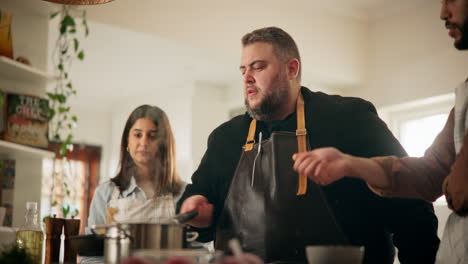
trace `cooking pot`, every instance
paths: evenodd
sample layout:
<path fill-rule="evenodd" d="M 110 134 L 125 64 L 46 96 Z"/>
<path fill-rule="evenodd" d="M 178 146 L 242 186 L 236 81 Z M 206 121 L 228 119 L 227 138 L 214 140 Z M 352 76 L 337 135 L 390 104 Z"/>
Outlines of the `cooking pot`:
<path fill-rule="evenodd" d="M 69 237 L 71 246 L 81 256 L 103 256 L 104 248 L 104 242 L 105 238 L 103 235 L 91 234 L 85 235 L 78 235 Z"/>
<path fill-rule="evenodd" d="M 105 228 L 104 257 L 105 263 L 117 263 L 124 258 L 130 256 L 132 251 L 142 249 L 180 249 L 187 248 L 188 242 L 192 242 L 198 237 L 198 233 L 188 231 L 188 227 L 184 223 L 192 219 L 198 215 L 198 211 L 191 211 L 186 213 L 177 215 L 175 217 L 164 220 L 159 223 L 119 223 L 104 225 L 97 225 L 92 227 L 92 231 Z"/>

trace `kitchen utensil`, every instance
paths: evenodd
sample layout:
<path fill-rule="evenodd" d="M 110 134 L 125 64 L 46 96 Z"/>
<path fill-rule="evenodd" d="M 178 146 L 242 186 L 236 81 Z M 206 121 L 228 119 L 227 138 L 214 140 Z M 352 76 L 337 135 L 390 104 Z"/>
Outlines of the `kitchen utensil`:
<path fill-rule="evenodd" d="M 191 220 L 197 216 L 198 215 L 198 211 L 194 210 L 184 213 L 175 215 L 173 218 L 173 221 L 176 223 L 182 224 L 187 222 Z"/>
<path fill-rule="evenodd" d="M 64 262 L 67 263 L 76 263 L 77 253 L 76 249 L 70 245 L 70 237 L 73 236 L 78 235 L 80 227 L 80 220 L 78 219 L 65 219 L 64 224 L 64 233 L 65 237 L 64 244 Z"/>
<path fill-rule="evenodd" d="M 64 223 L 64 218 L 56 218 L 56 214 L 52 217 L 45 218 L 45 227 L 46 239 L 45 260 L 45 264 L 55 263 L 59 262 L 60 251 L 61 243 L 61 236 Z"/>

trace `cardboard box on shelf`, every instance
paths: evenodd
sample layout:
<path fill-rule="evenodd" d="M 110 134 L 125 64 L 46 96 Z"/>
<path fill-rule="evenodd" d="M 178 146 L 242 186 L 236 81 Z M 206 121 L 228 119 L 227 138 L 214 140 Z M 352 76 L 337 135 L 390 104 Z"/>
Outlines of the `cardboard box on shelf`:
<path fill-rule="evenodd" d="M 49 109 L 49 104 L 48 100 L 39 97 L 9 93 L 6 97 L 6 123 L 4 135 L 4 139 L 8 141 L 42 148 L 47 148 L 49 143 L 48 138 Z"/>

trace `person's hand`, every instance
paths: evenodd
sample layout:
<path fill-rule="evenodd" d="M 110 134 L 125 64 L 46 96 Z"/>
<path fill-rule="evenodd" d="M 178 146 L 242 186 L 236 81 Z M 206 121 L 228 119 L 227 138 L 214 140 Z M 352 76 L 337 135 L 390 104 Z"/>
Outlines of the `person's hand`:
<path fill-rule="evenodd" d="M 347 155 L 334 148 L 322 148 L 311 151 L 293 154 L 294 165 L 293 167 L 296 172 L 300 174 L 304 174 L 319 185 L 328 185 L 348 175 L 351 161 L 350 156 Z"/>
<path fill-rule="evenodd" d="M 180 213 L 183 213 L 194 210 L 198 211 L 198 216 L 191 220 L 186 223 L 192 226 L 202 228 L 211 226 L 213 215 L 213 205 L 209 203 L 207 198 L 201 195 L 195 195 L 187 198 L 183 203 L 181 207 Z"/>
<path fill-rule="evenodd" d="M 225 257 L 220 261 L 216 263 L 218 264 L 261 264 L 265 263 L 257 256 L 249 253 L 244 253 L 239 256 L 233 257 L 234 256 Z"/>

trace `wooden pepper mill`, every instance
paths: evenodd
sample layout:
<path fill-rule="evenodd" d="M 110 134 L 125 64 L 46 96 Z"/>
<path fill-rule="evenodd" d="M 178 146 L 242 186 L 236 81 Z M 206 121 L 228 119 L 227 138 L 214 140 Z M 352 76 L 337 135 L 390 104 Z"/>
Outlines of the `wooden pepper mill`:
<path fill-rule="evenodd" d="M 64 230 L 65 240 L 64 245 L 65 243 L 64 252 L 64 263 L 76 263 L 77 256 L 77 252 L 76 251 L 71 245 L 70 240 L 70 236 L 74 236 L 79 234 L 80 224 L 80 220 L 78 219 L 65 219 Z"/>
<path fill-rule="evenodd" d="M 45 264 L 59 263 L 60 252 L 61 244 L 61 237 L 62 231 L 64 224 L 64 219 L 60 218 L 56 218 L 56 215 L 54 215 L 53 218 L 45 218 L 46 232 L 46 243 L 45 260 Z"/>

